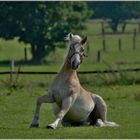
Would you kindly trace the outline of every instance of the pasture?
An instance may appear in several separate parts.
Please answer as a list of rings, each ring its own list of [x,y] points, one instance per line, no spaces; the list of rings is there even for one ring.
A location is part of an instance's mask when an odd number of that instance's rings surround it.
[[[87,35],[88,39],[89,51],[88,57],[84,60],[84,64],[96,65],[96,67],[102,67],[102,69],[104,65],[106,66],[105,62],[112,66],[116,65],[123,62],[126,65],[133,66],[138,65],[139,61],[140,41],[140,35],[138,32],[138,25],[136,24],[127,24],[126,28],[126,32],[130,32],[129,34],[109,34],[105,36],[106,42],[106,52],[102,52],[101,60],[101,64],[97,63],[96,59],[97,51],[103,49],[102,46],[102,41],[103,37],[101,35],[101,24],[92,21],[88,21],[90,22],[87,22],[87,29],[78,33],[82,35]],[[32,56],[31,57],[30,49],[31,49],[29,44],[20,43],[18,42],[18,38],[17,38],[13,40],[6,40],[0,39],[0,60],[3,61],[15,60],[18,61],[24,60],[24,48],[27,47],[27,56],[28,60],[30,60]],[[53,53],[49,54],[47,58],[47,63],[54,65],[54,64],[60,66],[64,58],[65,54],[66,47],[64,45],[64,48],[57,48],[55,54]],[[136,44],[136,48],[137,49],[133,50],[133,45],[132,41],[133,33],[134,29],[137,29]],[[121,39],[122,43],[122,50],[121,53],[118,49],[118,39]],[[107,27],[106,32],[110,33],[110,31]],[[61,39],[64,40],[63,36]],[[59,56],[59,59],[56,58]],[[87,49],[86,47],[85,50]]]
[[[37,129],[30,129],[29,126],[31,122],[35,108],[35,104],[37,97],[43,94],[47,90],[50,83],[54,76],[55,75],[19,75],[18,81],[16,87],[11,86],[9,79],[9,75],[0,75],[0,138],[28,138],[39,138],[81,138],[103,138],[101,139],[110,138],[118,139],[121,138],[133,138],[140,139],[140,133],[139,131],[140,127],[139,123],[140,117],[140,88],[139,84],[140,78],[140,72],[133,72],[121,73],[116,74],[113,73],[100,75],[98,74],[88,75],[79,75],[82,86],[86,89],[94,93],[98,94],[102,96],[106,102],[108,107],[108,120],[118,123],[121,127],[111,128],[103,128],[83,126],[81,127],[70,127],[64,128],[60,123],[56,130],[50,130],[45,128],[54,118],[53,112],[50,104],[43,104],[41,109],[40,122],[40,127]],[[87,24],[87,30],[80,34],[86,34],[88,38],[90,49],[88,56],[78,71],[95,70],[113,69],[128,68],[140,68],[140,58],[139,54],[140,50],[140,34],[137,35],[136,40],[136,48],[134,51],[132,48],[132,34],[125,34],[117,35],[119,34],[109,35],[106,36],[107,48],[107,52],[102,52],[101,61],[100,63],[96,62],[96,55],[97,51],[102,49],[102,36],[93,36],[101,32],[101,28],[100,24],[89,21]],[[17,61],[24,60],[24,47],[27,47],[28,51],[28,60],[31,60],[30,45],[28,44],[18,43],[16,39],[14,40],[7,41],[0,39],[0,61],[8,61],[13,59]],[[48,63],[44,65],[27,65],[25,64],[21,66],[21,71],[58,71],[61,64],[64,58],[65,49],[58,48],[54,54],[50,54],[47,61]],[[0,63],[0,71],[9,71],[9,66],[5,63]],[[126,30],[127,31],[134,31],[132,30],[138,27],[134,24],[128,24]],[[121,53],[118,49],[118,38],[122,39],[122,50]],[[15,71],[17,69],[20,64],[16,64]],[[15,77],[16,80],[16,74]]]
[[[55,130],[45,129],[46,125],[53,121],[54,117],[51,108],[51,104],[43,104],[41,110],[40,123],[40,127],[37,129],[33,129],[29,128],[29,125],[33,116],[35,105],[36,98],[40,95],[42,95],[46,88],[39,88],[33,87],[29,93],[29,89],[24,89],[15,91],[10,95],[6,95],[7,91],[3,89],[5,88],[0,88],[0,138],[15,138],[13,139],[20,138],[35,138],[33,139],[40,138],[96,138],[113,138],[117,139],[122,138],[140,138],[139,128],[140,129],[139,123],[140,117],[139,113],[140,99],[140,90],[139,85],[130,85],[128,86],[106,86],[101,87],[83,86],[87,89],[102,96],[105,100],[108,106],[108,120],[117,122],[121,126],[114,128],[101,128],[90,126],[91,127],[86,126],[78,127],[66,127],[68,128],[63,127],[59,124],[58,128]]]

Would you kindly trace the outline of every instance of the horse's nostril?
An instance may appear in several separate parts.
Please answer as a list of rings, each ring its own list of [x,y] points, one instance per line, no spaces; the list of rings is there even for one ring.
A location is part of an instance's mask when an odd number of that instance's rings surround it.
[[[76,66],[74,65],[76,64],[74,60],[72,63],[72,66]]]
[[[73,69],[77,69],[80,63],[78,62],[73,61],[71,64],[72,68]]]

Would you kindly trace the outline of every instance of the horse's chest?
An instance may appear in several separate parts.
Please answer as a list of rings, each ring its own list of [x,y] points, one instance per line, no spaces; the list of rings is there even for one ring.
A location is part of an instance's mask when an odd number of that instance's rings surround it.
[[[61,95],[66,94],[67,91],[68,93],[70,89],[68,84],[67,84],[63,82],[59,82],[53,86],[53,93],[56,94]]]
[[[61,104],[62,100],[68,96],[75,96],[75,93],[76,95],[79,91],[79,88],[76,86],[74,86],[68,82],[64,81],[59,81],[55,83],[52,88],[53,96],[55,100],[58,104]]]

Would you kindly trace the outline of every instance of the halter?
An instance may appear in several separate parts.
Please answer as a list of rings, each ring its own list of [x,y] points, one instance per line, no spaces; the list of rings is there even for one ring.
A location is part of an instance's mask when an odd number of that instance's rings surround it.
[[[75,54],[79,54],[81,61],[82,64],[83,60],[83,56],[86,57],[87,57],[83,51],[83,54],[80,54],[82,53],[75,51],[77,52],[75,52],[69,57],[68,58],[69,64],[71,59]],[[71,44],[73,45],[80,44],[78,43],[73,43],[75,44]]]
[[[79,54],[80,58],[84,55],[80,55],[82,54],[78,52],[75,52],[69,57],[70,59],[74,56],[72,55]]]

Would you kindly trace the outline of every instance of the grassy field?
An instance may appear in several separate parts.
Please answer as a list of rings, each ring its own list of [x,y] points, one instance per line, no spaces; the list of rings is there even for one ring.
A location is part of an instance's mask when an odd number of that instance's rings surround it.
[[[136,39],[136,50],[131,49],[133,45],[132,42],[132,34],[119,34],[121,35],[116,34],[106,35],[106,48],[107,52],[102,52],[101,55],[101,64],[97,63],[96,60],[97,51],[102,49],[102,36],[96,35],[101,33],[101,24],[92,21],[88,21],[90,22],[87,22],[87,27],[85,31],[81,31],[80,34],[89,36],[88,37],[89,50],[88,58],[85,59],[84,64],[93,64],[97,66],[98,68],[98,65],[104,65],[104,62],[111,64],[109,65],[113,65],[120,62],[130,63],[136,63],[136,62],[140,64],[139,62],[140,56],[139,58],[140,44],[140,34],[137,34]],[[17,37],[15,40],[11,40],[7,41],[1,39],[0,42],[0,59],[1,61],[12,60],[24,60],[24,48],[27,47],[27,52],[28,60],[30,60],[31,59],[30,46],[29,44],[19,43],[18,44]],[[57,48],[55,54],[53,53],[48,56],[47,59],[50,63],[57,65],[61,64],[64,58],[66,49],[63,49]],[[127,24],[126,28],[126,32],[133,32],[133,30],[138,28],[138,24]],[[122,50],[121,53],[118,49],[118,41],[119,37],[122,41]],[[107,32],[110,32],[110,28],[106,28]],[[135,66],[135,64],[131,64],[131,66]],[[59,59],[56,58],[59,56]]]
[[[139,87],[140,79],[140,72],[131,72],[120,73],[122,72],[115,74],[115,73],[99,75],[100,74],[86,75],[79,75],[80,81],[84,88],[102,96],[106,102],[108,106],[108,120],[114,121],[120,125],[120,127],[114,128],[107,128],[89,127],[85,126],[81,127],[73,127],[63,128],[60,123],[56,130],[49,130],[45,128],[46,125],[53,121],[55,117],[52,112],[51,104],[44,104],[41,109],[40,126],[38,129],[30,129],[29,126],[31,122],[35,108],[35,104],[37,97],[41,95],[46,91],[54,76],[55,75],[19,75],[17,82],[15,87],[11,85],[9,79],[9,75],[0,75],[0,138],[15,138],[35,138],[57,138],[101,138],[103,139],[108,138],[113,138],[117,139],[122,138],[127,138],[125,139],[133,138],[140,139],[140,127],[139,123],[140,117],[140,85]],[[87,27],[86,31],[79,33],[88,36],[88,40],[90,51],[87,58],[85,58],[84,62],[80,67],[79,71],[94,70],[115,69],[134,68],[140,68],[140,34],[137,35],[136,40],[136,50],[132,50],[132,34],[126,35],[119,35],[115,34],[106,36],[107,52],[102,52],[101,58],[101,62],[99,63],[96,62],[96,54],[98,50],[102,50],[102,37],[95,35],[101,33],[101,25],[92,21],[87,22]],[[24,47],[28,47],[28,60],[31,60],[30,46],[29,44],[19,43],[18,44],[17,39],[7,41],[0,39],[0,61],[5,61],[14,60],[19,61],[24,60]],[[49,64],[41,65],[22,65],[16,63],[15,70],[17,70],[19,65],[21,67],[21,71],[58,71],[61,64],[64,58],[65,54],[65,49],[57,48],[55,55],[51,53],[48,57]],[[127,32],[133,31],[138,26],[133,24],[128,24],[126,28]],[[0,71],[9,71],[9,65],[0,63]],[[122,40],[122,50],[121,53],[118,49],[118,40],[120,37]],[[107,31],[110,32],[111,30],[107,28]],[[13,78],[16,79],[16,74]]]
[[[0,89],[0,138],[4,139],[5,138],[15,138],[13,139],[20,138],[35,138],[33,139],[40,138],[96,138],[117,138],[115,139],[122,138],[140,138],[140,133],[139,131],[140,127],[139,123],[140,117],[139,111],[140,101],[140,90],[139,85],[121,86],[97,87],[95,87],[84,85],[85,88],[93,92],[102,96],[105,100],[108,106],[108,120],[114,121],[120,125],[120,127],[114,128],[103,128],[83,126],[84,127],[72,127],[64,128],[60,123],[56,130],[49,130],[45,128],[47,124],[53,121],[55,117],[54,116],[51,109],[52,109],[50,104],[43,104],[41,110],[40,123],[40,127],[37,129],[30,129],[29,126],[32,119],[35,106],[36,98],[41,95],[42,95],[46,88],[33,88],[31,93],[26,89],[14,91],[11,95],[7,95],[8,90],[3,90],[4,87]]]

